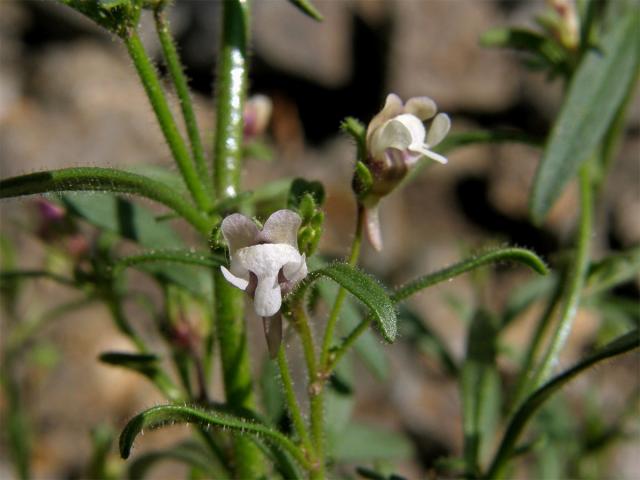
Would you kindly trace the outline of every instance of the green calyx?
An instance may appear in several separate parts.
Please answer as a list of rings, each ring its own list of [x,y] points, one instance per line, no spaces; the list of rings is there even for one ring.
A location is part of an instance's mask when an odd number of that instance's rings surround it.
[[[79,12],[116,35],[124,37],[138,22],[143,4],[142,0],[59,0],[64,4]]]

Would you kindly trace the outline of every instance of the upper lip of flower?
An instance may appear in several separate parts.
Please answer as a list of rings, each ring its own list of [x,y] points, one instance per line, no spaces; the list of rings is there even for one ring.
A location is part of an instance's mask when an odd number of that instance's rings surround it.
[[[235,286],[250,293],[254,298],[254,309],[259,316],[268,317],[276,314],[280,309],[282,301],[282,294],[287,292],[296,283],[307,275],[305,256],[300,254],[297,247],[297,233],[301,223],[299,215],[290,210],[279,210],[271,215],[260,231],[253,221],[241,214],[232,214],[224,219],[221,226],[222,233],[228,245],[231,259],[230,269],[221,267],[224,277]]]
[[[374,159],[384,159],[386,151],[390,148],[406,152],[407,163],[412,164],[424,155],[441,163],[447,163],[447,158],[430,150],[441,142],[447,134],[450,128],[450,119],[445,113],[437,113],[436,103],[428,97],[412,97],[403,105],[402,100],[395,94],[389,94],[386,99],[384,107],[369,123],[366,136],[367,149]],[[423,122],[433,118],[428,133]]]

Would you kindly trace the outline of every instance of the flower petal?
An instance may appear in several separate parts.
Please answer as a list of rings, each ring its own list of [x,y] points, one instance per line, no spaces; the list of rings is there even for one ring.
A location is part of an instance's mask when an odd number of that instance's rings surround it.
[[[380,226],[378,205],[377,204],[373,206],[365,209],[365,227],[369,241],[376,251],[381,251],[383,246]]]
[[[244,248],[238,251],[236,255],[237,260],[240,266],[253,273],[258,277],[258,281],[263,277],[277,275],[281,268],[288,263],[293,262],[299,262],[300,254],[295,248],[285,244],[260,244]]]
[[[227,216],[222,222],[221,227],[222,233],[229,248],[232,258],[237,250],[247,247],[256,243],[260,232],[254,222],[246,216],[237,213]]]
[[[306,263],[306,257],[303,253],[300,257],[298,262],[289,262],[283,266],[283,276],[287,279],[288,283],[292,286],[307,276],[308,271]]]
[[[434,119],[431,124],[427,137],[426,141],[429,147],[433,147],[441,142],[449,132],[451,124],[450,118],[445,113],[439,113]]]
[[[278,271],[277,271],[272,275],[260,277],[259,275],[254,298],[254,309],[257,315],[263,317],[269,317],[276,314],[280,309],[282,302],[280,286],[277,281]]]
[[[300,216],[296,213],[290,210],[283,209],[275,212],[268,218],[264,225],[262,232],[260,232],[259,239],[268,243],[277,244],[286,244],[297,249],[297,235],[301,222]]]
[[[374,116],[372,120],[369,123],[367,130],[366,139],[367,143],[371,142],[371,137],[378,128],[387,121],[398,115],[402,114],[404,110],[402,101],[398,95],[391,93],[386,98],[384,106],[380,112]]]
[[[408,100],[405,105],[405,112],[417,116],[422,122],[431,118],[437,113],[437,107],[435,103],[431,98],[424,96],[420,97],[413,97]]]
[[[228,269],[221,265],[221,271],[226,280],[233,285],[241,290],[245,290],[249,284],[249,281],[243,278],[238,277],[231,273]]]
[[[377,130],[373,136],[370,148],[371,155],[375,158],[381,157],[388,148],[394,148],[402,151],[408,149],[411,145],[416,144],[421,145],[424,141],[425,131],[424,127],[418,118],[412,115],[404,114],[396,117],[388,121]]]

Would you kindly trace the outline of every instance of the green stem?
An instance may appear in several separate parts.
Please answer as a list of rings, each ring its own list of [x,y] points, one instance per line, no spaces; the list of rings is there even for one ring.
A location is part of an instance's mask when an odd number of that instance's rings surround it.
[[[122,37],[140,78],[156,116],[167,143],[185,181],[196,203],[201,210],[208,211],[212,206],[212,199],[205,189],[203,181],[198,175],[183,139],[178,130],[162,88],[156,70],[146,52],[137,32],[135,30]]]
[[[214,170],[214,182],[218,200],[236,196],[239,190],[242,154],[243,116],[247,85],[249,22],[249,0],[227,0],[222,3],[222,38],[218,64],[216,127]],[[253,408],[255,404],[247,344],[243,293],[228,283],[217,270],[214,277],[217,329],[227,402],[236,407]],[[234,439],[235,475],[240,478],[258,478],[264,475],[264,458],[257,446],[249,439],[238,435]]]
[[[540,320],[537,325],[531,341],[529,345],[516,382],[515,393],[511,402],[510,412],[509,416],[514,413],[530,390],[530,383],[535,359],[548,329],[559,302],[562,297],[564,283],[561,279],[555,289]]]
[[[589,162],[582,167],[579,175],[580,189],[580,208],[581,208],[575,256],[569,271],[566,286],[566,297],[562,306],[559,321],[546,353],[530,384],[530,388],[534,389],[540,386],[548,377],[557,363],[561,351],[570,333],[573,322],[576,315],[589,264],[590,241],[592,226],[592,188]]]
[[[329,355],[330,350],[334,335],[335,326],[339,317],[344,301],[346,297],[347,291],[344,287],[340,287],[337,294],[326,325],[323,341],[320,360],[320,368],[325,370]],[[364,213],[364,209],[360,204],[358,206],[356,225],[356,231],[352,243],[350,254],[348,260],[349,266],[355,266],[358,260],[360,252],[362,240]]]
[[[294,391],[293,384],[287,361],[285,350],[283,346],[281,346],[278,353],[277,359],[288,409],[291,415],[293,423],[297,433],[300,438],[303,447],[308,455],[312,455],[314,450],[305,424],[302,415],[297,398]]]
[[[214,275],[214,290],[216,321],[216,332],[218,337],[226,399],[227,404],[234,408],[245,408],[254,410],[256,405],[253,389],[250,363],[244,318],[244,294],[225,280],[219,269],[216,269]],[[252,440],[243,436],[235,436],[234,441],[234,453],[235,457],[234,472],[236,477],[245,479],[258,478],[263,475],[262,456],[258,448]]]
[[[490,251],[460,262],[430,274],[418,278],[408,283],[395,291],[391,298],[394,303],[399,303],[414,294],[424,289],[480,267],[493,263],[504,261],[512,261],[525,264],[540,274],[545,274],[549,271],[543,261],[531,251],[521,248],[503,248]],[[331,371],[362,333],[366,331],[374,317],[369,315],[350,333],[332,353],[327,371]]]
[[[92,167],[79,167],[39,172],[5,179],[0,181],[0,198],[6,198],[43,193],[71,191],[92,191],[122,193],[139,195],[157,201],[172,209],[202,233],[207,236],[211,229],[210,221],[199,212],[182,197],[164,184],[141,175],[115,169]]]
[[[191,147],[196,169],[201,180],[211,197],[213,196],[212,190],[213,186],[209,180],[209,173],[205,159],[204,151],[189,89],[187,79],[185,75],[169,25],[168,21],[163,11],[158,9],[154,13],[156,28],[168,70],[172,79],[180,105]]]
[[[315,463],[310,470],[310,474],[311,478],[320,479],[324,478],[324,439],[323,416],[323,399],[321,394],[325,378],[320,378],[315,352],[315,347],[312,334],[306,312],[302,301],[298,300],[292,306],[291,312],[292,316],[293,324],[300,338],[302,345],[308,373],[308,386],[307,390],[310,406],[310,412],[311,434],[313,442],[315,454]]]
[[[249,1],[239,0],[228,0],[222,3],[223,15],[222,45],[219,55],[217,89],[216,134],[214,168],[214,179],[218,199],[237,196],[240,180],[242,152],[244,103],[247,89],[247,77],[249,25]]]

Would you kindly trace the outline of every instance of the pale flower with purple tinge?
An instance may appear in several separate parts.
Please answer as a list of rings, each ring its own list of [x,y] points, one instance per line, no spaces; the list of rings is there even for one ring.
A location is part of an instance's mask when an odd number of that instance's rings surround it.
[[[230,258],[230,268],[221,267],[222,273],[227,281],[236,287],[247,292],[252,299],[255,313],[264,319],[265,332],[269,346],[270,353],[274,356],[280,343],[281,329],[280,309],[282,304],[282,297],[291,291],[293,287],[307,275],[306,257],[298,251],[297,236],[301,221],[300,215],[290,210],[280,210],[270,215],[261,231],[252,220],[242,214],[233,214],[225,218],[221,225],[221,231],[229,248]]]
[[[426,157],[443,164],[447,163],[447,159],[433,150],[448,134],[451,124],[449,117],[443,113],[437,113],[437,107],[434,101],[427,97],[412,97],[404,104],[396,94],[388,94],[384,107],[369,123],[366,134],[367,160],[366,164],[372,175],[373,181],[370,193],[364,198],[365,214],[365,224],[371,244],[379,251],[383,247],[379,224],[378,203],[381,198],[391,192],[405,176],[410,168],[422,158]],[[426,128],[423,123],[430,120],[430,127]]]

